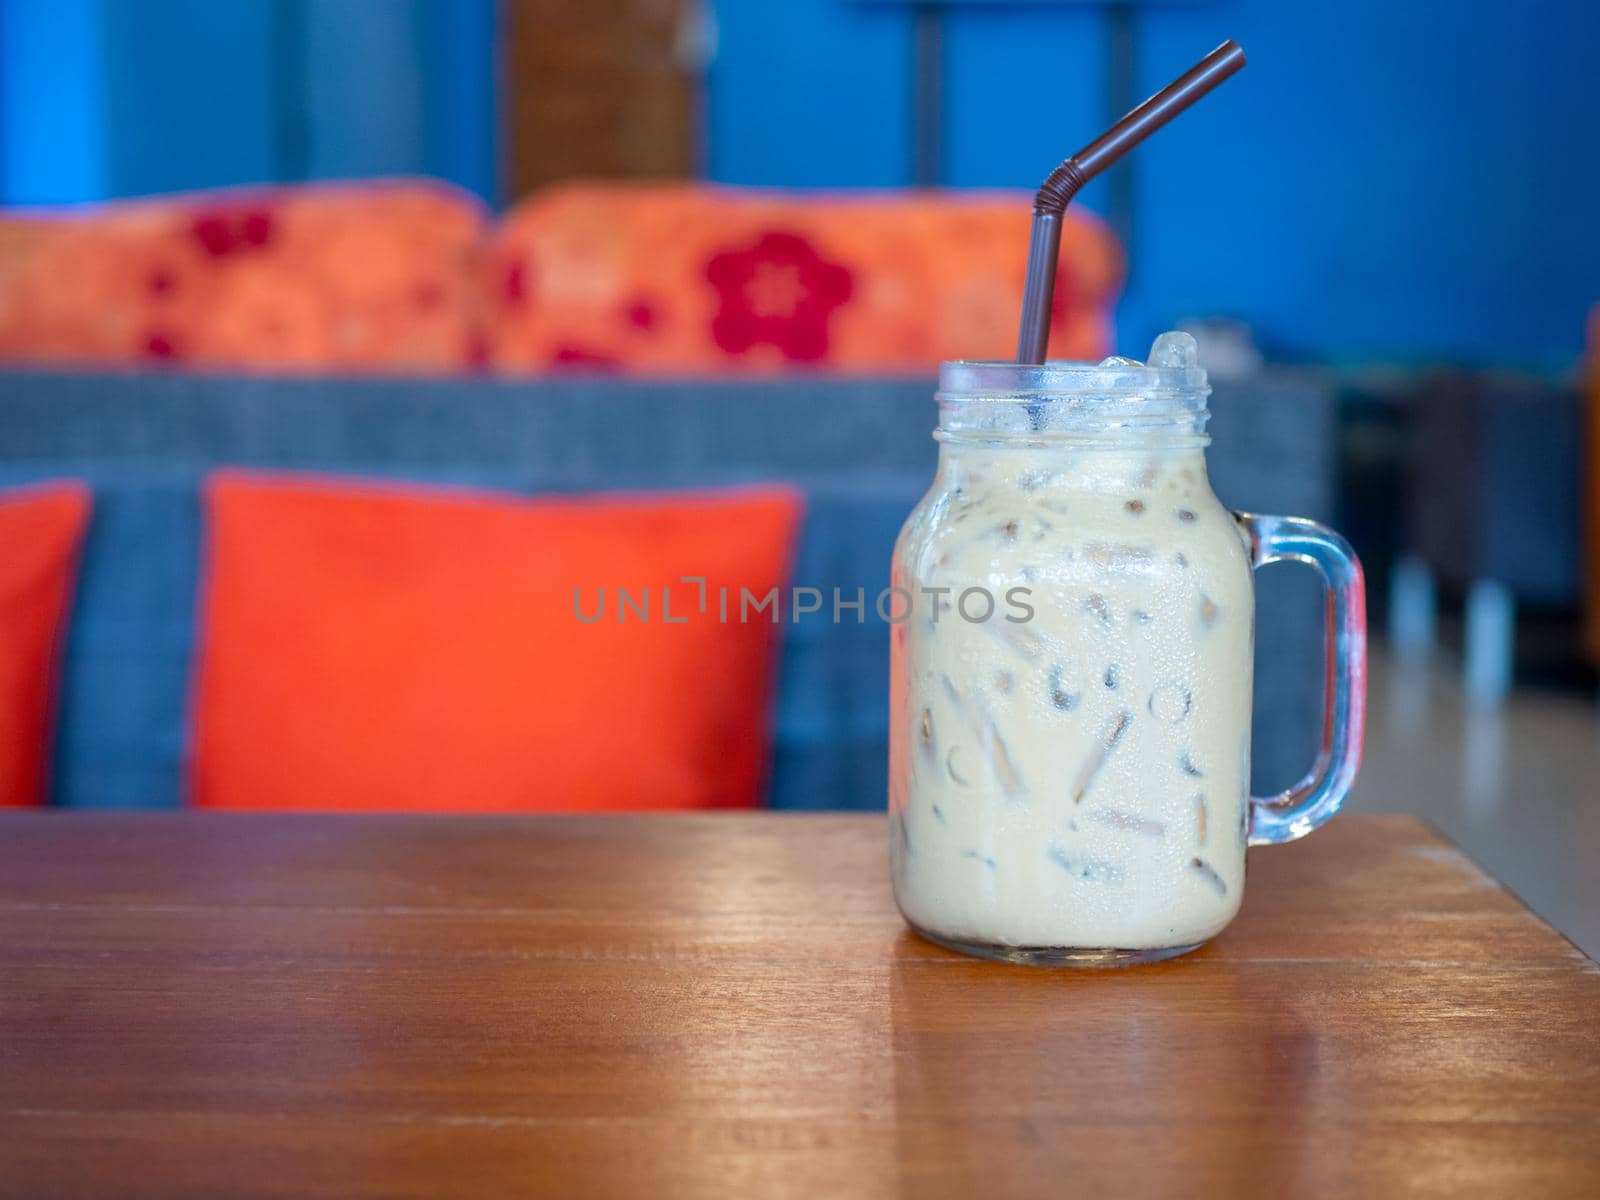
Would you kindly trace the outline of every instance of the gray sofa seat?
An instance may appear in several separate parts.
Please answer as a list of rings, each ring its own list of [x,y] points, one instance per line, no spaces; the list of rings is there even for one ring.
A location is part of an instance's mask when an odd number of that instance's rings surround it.
[[[525,493],[692,488],[762,481],[789,481],[805,491],[809,508],[793,574],[795,584],[874,595],[887,584],[889,553],[900,523],[932,479],[936,455],[929,381],[824,377],[732,382],[658,382],[571,376],[512,382],[480,378],[396,380],[0,373],[0,487],[65,475],[87,480],[97,501],[68,639],[53,789],[59,805],[164,808],[181,804],[201,528],[198,485],[217,466],[241,466],[473,486]],[[870,616],[864,624],[809,620],[786,626],[775,709],[770,803],[781,808],[878,808],[885,802],[888,628]],[[1334,417],[1331,395],[1310,376],[1284,374],[1217,391],[1210,466],[1218,493],[1235,507],[1326,517],[1332,506]],[[1272,576],[1264,577],[1258,624],[1256,790],[1284,786],[1310,764],[1320,698],[1320,605],[1314,580]]]

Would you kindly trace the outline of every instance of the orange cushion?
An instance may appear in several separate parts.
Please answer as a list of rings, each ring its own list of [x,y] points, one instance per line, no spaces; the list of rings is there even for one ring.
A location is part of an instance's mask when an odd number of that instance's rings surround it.
[[[791,489],[773,487],[716,493],[536,499],[230,471],[213,475],[206,488],[208,559],[202,620],[192,801],[201,807],[453,811],[668,809],[753,805],[761,793],[778,628],[765,617],[721,623],[716,588],[749,588],[757,597],[785,584],[803,503]],[[650,594],[649,620],[617,620],[616,587]],[[605,588],[605,619],[585,624],[575,614],[575,590],[589,616]],[[699,589],[682,576],[705,576],[712,593],[707,613],[698,612]],[[661,589],[669,584],[672,624],[662,621]]]
[[[1015,352],[1033,197],[1025,193],[933,191],[798,193],[689,184],[575,183],[543,190],[508,213],[485,257],[484,298],[491,364],[507,373],[566,366],[648,373],[762,372],[796,367],[847,372],[930,372],[944,358],[1008,359]],[[1085,209],[1072,208],[1065,218],[1049,349],[1054,358],[1095,360],[1111,352],[1111,310],[1122,281],[1121,253],[1107,227]]]
[[[0,496],[0,634],[0,807],[44,804],[59,652],[63,641],[78,553],[91,508],[90,491],[80,483],[51,483]]]
[[[437,371],[470,366],[479,351],[471,290],[483,219],[478,201],[455,189],[427,181],[375,181],[186,194],[68,210],[0,213],[0,360],[71,364],[185,366],[213,369]]]

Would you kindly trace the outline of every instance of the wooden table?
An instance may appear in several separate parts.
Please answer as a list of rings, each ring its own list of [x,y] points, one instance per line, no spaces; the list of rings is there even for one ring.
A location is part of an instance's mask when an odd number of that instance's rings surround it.
[[[0,1194],[155,1196],[855,1196],[1267,1195],[1600,1197],[1600,970],[1423,825],[1405,818],[1345,817],[1297,845],[1253,852],[1244,913],[1215,944],[1168,964],[1109,971],[1035,970],[961,958],[905,933],[887,891],[882,817],[748,814],[587,819],[33,814],[0,817]]]

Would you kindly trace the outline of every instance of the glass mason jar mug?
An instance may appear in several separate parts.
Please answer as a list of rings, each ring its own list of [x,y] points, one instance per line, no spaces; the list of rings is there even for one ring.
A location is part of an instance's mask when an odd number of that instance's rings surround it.
[[[1246,846],[1298,839],[1337,812],[1359,767],[1364,700],[1365,614],[1361,565],[1340,535],[1306,519],[1230,513],[1211,492],[1204,464],[1207,382],[1187,333],[1158,338],[1148,365],[1120,358],[1093,364],[944,363],[940,376],[939,473],[901,531],[892,563],[899,612],[891,643],[890,821],[893,892],[906,921],[922,936],[956,950],[1019,962],[1095,965],[1160,959],[1189,951],[1224,929],[1241,905]],[[1281,795],[1253,799],[1249,791],[1254,612],[1252,569],[1284,558],[1313,565],[1328,584],[1329,675],[1321,752],[1306,779]]]

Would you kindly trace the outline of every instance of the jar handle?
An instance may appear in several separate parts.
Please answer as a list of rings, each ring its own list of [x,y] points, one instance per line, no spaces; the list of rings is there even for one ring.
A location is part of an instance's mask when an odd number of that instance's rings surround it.
[[[1320,748],[1310,771],[1296,785],[1274,796],[1250,798],[1249,845],[1277,844],[1301,838],[1324,823],[1339,811],[1355,779],[1362,756],[1366,691],[1366,616],[1364,578],[1360,561],[1345,538],[1327,527],[1304,518],[1236,513],[1235,517],[1247,538],[1253,569],[1285,559],[1311,565],[1322,575],[1326,590],[1324,704]]]

